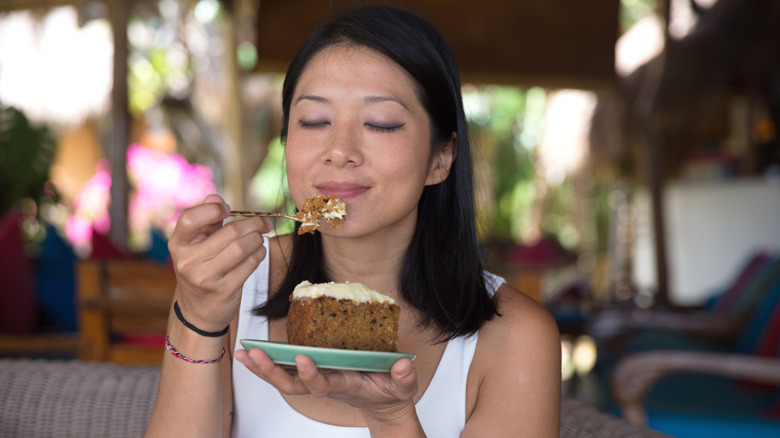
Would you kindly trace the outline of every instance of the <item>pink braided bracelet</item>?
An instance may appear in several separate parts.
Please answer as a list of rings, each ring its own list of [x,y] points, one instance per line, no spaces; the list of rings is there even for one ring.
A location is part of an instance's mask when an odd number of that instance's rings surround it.
[[[171,344],[168,336],[166,334],[165,343],[166,349],[170,351],[172,355],[189,363],[204,364],[218,363],[223,359],[225,352],[225,347],[222,348],[222,352],[219,358],[214,359],[202,360],[192,359],[186,356],[180,352]]]

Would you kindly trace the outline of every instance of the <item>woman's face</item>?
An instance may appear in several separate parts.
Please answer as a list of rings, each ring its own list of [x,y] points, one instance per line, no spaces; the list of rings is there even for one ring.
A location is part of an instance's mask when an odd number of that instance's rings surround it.
[[[293,200],[299,207],[304,199],[319,194],[340,196],[347,204],[347,219],[340,229],[334,230],[325,224],[319,230],[324,233],[345,236],[358,236],[382,230],[393,233],[400,231],[399,227],[413,230],[416,222],[417,204],[424,186],[441,182],[447,175],[432,157],[429,118],[418,98],[412,80],[402,68],[380,53],[363,47],[349,47],[338,45],[324,50],[311,59],[300,78],[291,101],[286,152],[288,183]]]

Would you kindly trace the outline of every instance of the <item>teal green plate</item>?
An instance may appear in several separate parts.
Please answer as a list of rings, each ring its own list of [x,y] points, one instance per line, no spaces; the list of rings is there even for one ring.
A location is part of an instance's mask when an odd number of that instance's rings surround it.
[[[295,365],[295,358],[299,353],[311,358],[317,367],[321,368],[376,372],[388,372],[394,363],[403,358],[415,359],[415,354],[392,352],[384,352],[336,349],[291,345],[283,342],[243,339],[239,341],[247,351],[253,348],[258,348],[262,350],[276,363],[282,365]]]

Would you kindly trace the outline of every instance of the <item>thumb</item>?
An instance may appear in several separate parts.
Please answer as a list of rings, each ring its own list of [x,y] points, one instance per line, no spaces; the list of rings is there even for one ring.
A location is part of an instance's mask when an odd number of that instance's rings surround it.
[[[416,394],[418,386],[416,370],[411,359],[403,358],[395,363],[391,369],[391,376],[397,387],[402,398],[408,398]]]
[[[216,194],[208,194],[202,203],[214,203],[221,204],[222,208],[224,209],[226,213],[230,213],[230,207],[225,201],[222,197]]]

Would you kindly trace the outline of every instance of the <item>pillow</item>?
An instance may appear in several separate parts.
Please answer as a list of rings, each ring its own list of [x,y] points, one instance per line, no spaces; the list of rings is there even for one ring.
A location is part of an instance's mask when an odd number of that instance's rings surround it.
[[[11,210],[0,222],[0,333],[19,334],[28,334],[34,331],[38,323],[37,313],[38,309],[35,289],[34,272],[31,260],[27,256],[24,250],[24,243],[22,239],[20,226],[23,216],[18,210]]]
[[[775,357],[780,358],[780,299],[777,299],[772,309],[768,313],[768,317],[755,343],[753,350],[754,354],[765,357]],[[773,291],[774,296],[780,295],[780,281],[774,284]]]
[[[731,313],[735,303],[756,275],[771,257],[766,251],[760,251],[753,254],[742,267],[733,283],[712,303],[712,307],[715,312],[723,314]]]
[[[762,266],[757,273],[753,276],[737,299],[734,303],[732,308],[730,314],[740,317],[743,316],[751,318],[751,314],[755,312],[762,304],[768,294],[774,283],[780,281],[780,255],[775,255]]]
[[[763,301],[757,304],[757,308],[737,342],[737,352],[755,355],[761,355],[773,357],[777,355],[777,340],[780,335],[780,278],[772,284],[767,286],[767,292]]]

